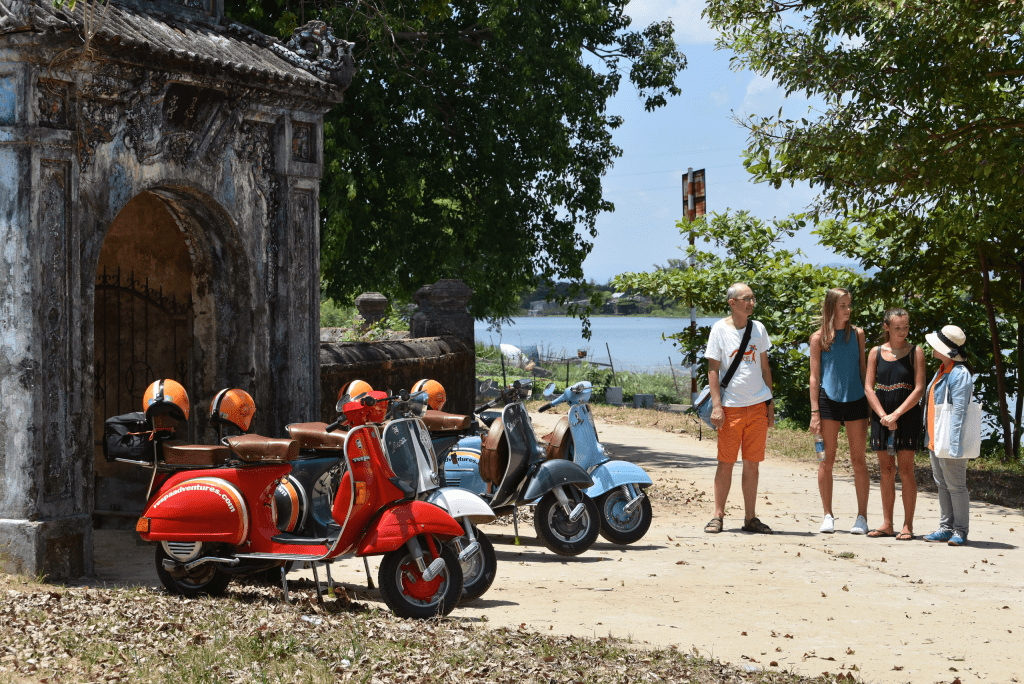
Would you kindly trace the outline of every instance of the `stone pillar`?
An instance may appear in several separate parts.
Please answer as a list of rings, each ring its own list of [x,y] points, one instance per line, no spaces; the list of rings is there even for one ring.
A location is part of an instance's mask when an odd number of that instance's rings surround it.
[[[0,359],[0,570],[74,578],[92,572],[91,464],[84,456],[92,453],[91,440],[83,435],[83,384],[80,298],[81,278],[75,257],[82,249],[76,223],[74,195],[75,154],[70,132],[39,127],[29,102],[36,102],[35,73],[25,64],[6,62],[0,70],[0,243],[6,246],[0,256]]]
[[[355,299],[355,304],[363,321],[359,330],[364,331],[370,326],[383,319],[389,304],[388,299],[380,293],[376,292],[370,292],[362,294]]]
[[[459,279],[443,279],[434,284],[421,287],[413,296],[420,310],[412,317],[410,337],[414,338],[450,335],[462,340],[470,349],[475,349],[474,318],[468,313],[467,306],[473,291]]]

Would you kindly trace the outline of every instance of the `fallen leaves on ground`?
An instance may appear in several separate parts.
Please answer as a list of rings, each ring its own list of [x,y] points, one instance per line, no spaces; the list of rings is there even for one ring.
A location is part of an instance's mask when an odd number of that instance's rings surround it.
[[[791,673],[749,672],[676,649],[642,650],[614,638],[593,639],[541,634],[525,622],[518,629],[490,628],[483,623],[454,617],[424,621],[401,620],[371,604],[335,601],[318,606],[311,583],[292,582],[294,605],[281,602],[277,588],[243,580],[231,584],[225,597],[188,599],[147,588],[60,587],[0,574],[0,682],[130,682],[142,684],[187,681],[232,684],[244,682],[458,682],[474,680],[493,682],[614,682],[622,681],[734,683],[745,682],[812,682]]]

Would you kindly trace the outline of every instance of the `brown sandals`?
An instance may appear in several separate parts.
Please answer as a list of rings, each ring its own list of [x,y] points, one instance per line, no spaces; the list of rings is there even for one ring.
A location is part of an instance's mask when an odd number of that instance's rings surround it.
[[[742,527],[742,531],[764,534],[772,534],[771,528],[756,517],[746,521]]]
[[[719,517],[714,517],[705,525],[704,530],[705,533],[712,533],[716,534],[721,532],[723,528],[723,519]]]

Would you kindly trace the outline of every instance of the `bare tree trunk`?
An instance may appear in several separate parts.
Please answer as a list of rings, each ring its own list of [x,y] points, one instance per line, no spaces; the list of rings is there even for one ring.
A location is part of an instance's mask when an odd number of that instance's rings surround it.
[[[991,298],[988,264],[981,245],[979,245],[980,266],[983,278],[983,299],[987,313],[994,358],[1000,420],[1004,433],[1004,446],[1005,458],[1009,459],[1013,457],[1012,436],[1010,429],[1009,415],[1006,398],[1006,388],[997,323]]]

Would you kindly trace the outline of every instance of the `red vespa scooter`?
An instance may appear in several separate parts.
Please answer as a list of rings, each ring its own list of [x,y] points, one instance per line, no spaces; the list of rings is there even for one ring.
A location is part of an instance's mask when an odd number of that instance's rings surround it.
[[[170,389],[179,389],[188,410],[184,389],[169,379],[154,383],[144,397],[145,411],[155,430],[154,468],[161,475],[136,528],[145,541],[159,542],[156,559],[158,573],[174,580],[171,584],[182,594],[221,593],[234,573],[295,561],[320,562],[329,562],[343,555],[366,556],[383,555],[378,577],[382,598],[397,616],[422,619],[451,612],[462,593],[463,576],[458,559],[445,542],[464,534],[463,527],[441,508],[414,500],[415,488],[397,477],[384,454],[375,422],[382,422],[389,397],[381,391],[352,402],[346,396],[338,405],[344,416],[329,427],[330,431],[347,422],[343,451],[346,469],[331,510],[335,524],[323,538],[279,532],[274,491],[291,470],[290,462],[298,455],[298,443],[290,439],[272,439],[246,434],[223,438],[229,454],[223,467],[171,469],[159,453],[168,446],[161,437],[166,414],[182,413]],[[189,447],[173,446],[168,451],[185,451]]]

